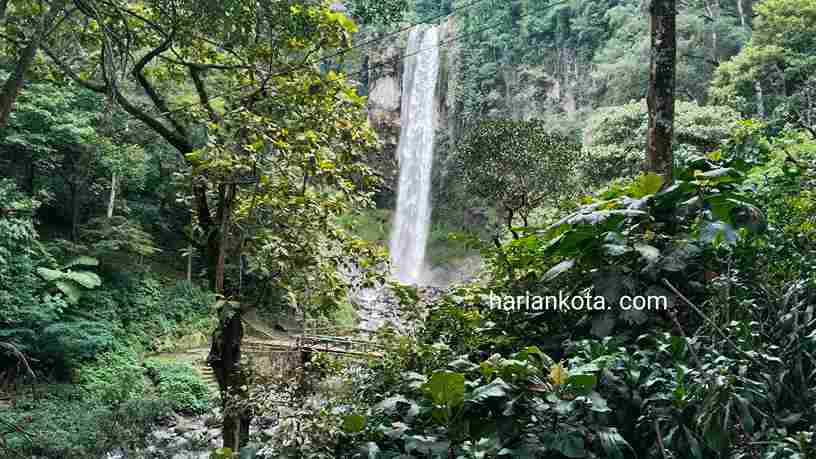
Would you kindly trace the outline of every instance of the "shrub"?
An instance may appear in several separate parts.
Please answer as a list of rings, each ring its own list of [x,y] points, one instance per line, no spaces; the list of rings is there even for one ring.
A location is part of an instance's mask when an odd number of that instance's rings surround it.
[[[100,456],[115,448],[131,449],[144,446],[145,440],[156,420],[168,414],[167,402],[152,398],[136,398],[114,405],[107,405],[97,400],[81,399],[81,390],[75,386],[61,385],[33,386],[32,391],[36,396],[27,395],[19,398],[14,408],[2,413],[3,421],[22,427],[30,436],[16,432],[6,436],[5,451],[0,447],[0,458],[42,457],[52,459],[86,459]]]
[[[210,389],[191,365],[185,363],[167,362],[154,358],[145,360],[144,365],[148,371],[149,376],[155,385],[159,396],[164,399],[168,400],[174,410],[186,413],[203,413],[210,409],[213,405],[215,395]]]
[[[96,361],[82,366],[77,372],[75,380],[84,391],[93,399],[99,400],[104,403],[115,405],[139,396],[145,392],[147,388],[145,382],[143,369],[138,363],[138,354],[133,348],[118,345],[116,348],[101,354]]]

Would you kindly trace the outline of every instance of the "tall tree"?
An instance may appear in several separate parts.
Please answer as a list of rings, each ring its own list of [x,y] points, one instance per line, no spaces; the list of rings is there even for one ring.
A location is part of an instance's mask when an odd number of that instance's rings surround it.
[[[51,31],[55,21],[65,8],[66,0],[54,0],[50,2],[41,2],[37,5],[17,2],[15,13],[20,10],[22,14],[14,14],[6,18],[9,5],[5,0],[0,5],[0,21],[13,22],[4,28],[13,30],[23,38],[4,37],[9,41],[13,41],[12,45],[19,50],[13,69],[0,88],[0,129],[5,127],[16,100],[25,82],[26,73],[34,61],[41,42]],[[11,7],[15,6],[13,1]]]
[[[63,41],[44,44],[43,49],[61,71],[82,86],[110,97],[125,111],[164,138],[185,162],[194,224],[192,242],[203,253],[210,284],[220,297],[219,326],[214,332],[209,360],[220,386],[224,408],[224,447],[237,451],[248,441],[250,410],[246,409],[246,373],[242,365],[243,312],[250,303],[246,272],[248,268],[260,290],[285,289],[302,304],[318,304],[304,292],[324,294],[327,286],[333,298],[339,296],[338,280],[326,265],[331,260],[337,267],[337,241],[342,238],[331,223],[355,201],[368,196],[358,190],[368,175],[359,156],[375,142],[363,112],[364,101],[356,95],[343,75],[321,71],[316,58],[348,49],[355,24],[341,11],[317,1],[287,0],[277,2],[234,0],[223,2],[167,1],[74,0],[82,20],[67,32],[76,36],[69,49]],[[88,47],[78,52],[74,42]]]
[[[646,169],[664,177],[664,184],[672,183],[673,159],[672,145],[675,105],[676,45],[676,0],[653,0],[650,6],[651,24],[651,43],[650,76],[647,99],[649,118],[646,159]]]

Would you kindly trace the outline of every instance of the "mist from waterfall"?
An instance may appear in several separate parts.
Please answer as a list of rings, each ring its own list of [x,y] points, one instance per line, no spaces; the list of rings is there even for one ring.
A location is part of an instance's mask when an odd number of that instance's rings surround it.
[[[393,275],[401,282],[409,284],[418,284],[422,276],[431,215],[430,195],[434,140],[436,124],[435,90],[439,68],[438,28],[434,26],[423,30],[413,29],[410,33],[405,54],[401,108],[401,129],[398,147],[398,156],[400,169],[397,204],[390,244]]]

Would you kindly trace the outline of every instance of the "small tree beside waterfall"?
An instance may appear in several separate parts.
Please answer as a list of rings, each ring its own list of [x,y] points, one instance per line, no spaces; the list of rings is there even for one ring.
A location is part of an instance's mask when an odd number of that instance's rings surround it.
[[[576,169],[580,153],[580,145],[565,137],[548,131],[546,125],[540,121],[488,120],[479,123],[469,131],[451,157],[449,183],[460,188],[462,196],[476,199],[496,209],[498,225],[504,225],[516,236],[513,229],[518,223],[528,227],[531,212],[546,204],[556,204],[565,198],[574,195],[578,189]]]

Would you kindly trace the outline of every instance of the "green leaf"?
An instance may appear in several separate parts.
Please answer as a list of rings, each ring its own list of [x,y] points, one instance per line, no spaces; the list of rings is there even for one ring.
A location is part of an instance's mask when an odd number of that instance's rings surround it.
[[[352,434],[361,432],[365,427],[366,421],[366,417],[358,414],[353,414],[345,416],[341,427],[344,432]]]
[[[405,440],[405,448],[408,453],[416,452],[435,457],[442,453],[446,453],[450,446],[450,441],[442,440],[434,436],[414,435]]]
[[[652,172],[648,172],[637,177],[631,186],[629,190],[633,197],[640,198],[657,193],[661,188],[664,182],[664,178],[661,176]]]
[[[592,374],[570,374],[566,381],[566,384],[577,390],[582,393],[588,393],[594,388],[597,383],[597,377]]]
[[[74,283],[62,280],[56,280],[55,283],[56,287],[66,295],[66,301],[72,305],[76,305],[81,297],[81,290],[78,289]]]
[[[447,365],[452,369],[464,373],[476,370],[480,367],[476,364],[465,359],[458,359]]]
[[[98,259],[88,256],[80,256],[75,258],[66,264],[62,269],[66,269],[75,266],[88,266],[95,267],[99,265]]]
[[[88,289],[92,289],[96,288],[100,286],[102,282],[100,277],[96,274],[91,272],[81,271],[69,271],[64,274],[63,278],[72,280],[73,281]]]
[[[611,412],[611,410],[608,406],[607,402],[597,391],[592,391],[589,396],[591,404],[590,410],[597,412],[601,412],[605,413],[607,412]]]
[[[61,271],[54,270],[46,268],[41,267],[37,269],[37,273],[44,279],[49,282],[54,281],[62,277],[64,273]]]
[[[631,446],[617,430],[616,428],[610,427],[600,429],[597,433],[601,447],[604,452],[606,457],[610,459],[624,459],[624,448],[628,449],[635,456],[635,451]]]
[[[536,365],[538,368],[545,369],[549,369],[554,363],[551,357],[544,353],[541,349],[536,346],[528,346],[512,356],[515,359],[526,361]]]
[[[489,384],[479,387],[473,391],[469,398],[469,401],[475,403],[480,404],[484,403],[487,399],[494,398],[509,398],[510,395],[511,387],[500,378],[497,378]]]
[[[422,386],[423,392],[437,405],[452,408],[458,406],[464,401],[465,385],[465,379],[464,374],[446,371],[436,371],[431,377],[429,381]]]
[[[562,432],[555,435],[552,443],[551,448],[570,458],[582,458],[587,456],[586,449],[585,451],[583,438],[574,433],[564,433]]]
[[[371,409],[376,413],[383,413],[390,416],[399,415],[409,420],[414,418],[419,412],[419,407],[413,400],[409,400],[402,396],[398,395],[387,398],[376,405]]]
[[[625,245],[611,244],[603,244],[602,248],[607,255],[614,257],[620,256],[628,253],[631,249],[630,247]]]
[[[369,459],[375,459],[380,457],[380,449],[378,445],[374,442],[368,442],[360,447],[360,452],[363,453],[363,456]]]
[[[706,179],[717,179],[716,181],[719,183],[736,180],[744,175],[737,170],[732,168],[718,168],[699,174],[695,174],[699,177],[702,177]]]

